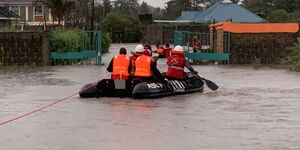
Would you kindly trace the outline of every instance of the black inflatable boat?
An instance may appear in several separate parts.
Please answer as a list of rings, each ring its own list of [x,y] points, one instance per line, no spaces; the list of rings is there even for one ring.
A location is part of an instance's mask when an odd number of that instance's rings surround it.
[[[195,92],[203,92],[205,80],[199,76],[191,73],[187,73],[185,79],[181,80],[170,80],[166,79],[166,82],[143,82],[140,78],[136,78],[125,80],[118,80],[106,79],[102,80],[97,83],[91,83],[84,86],[79,93],[80,97],[84,98],[101,97],[124,97],[143,98],[147,98],[160,97],[172,95],[183,94]]]

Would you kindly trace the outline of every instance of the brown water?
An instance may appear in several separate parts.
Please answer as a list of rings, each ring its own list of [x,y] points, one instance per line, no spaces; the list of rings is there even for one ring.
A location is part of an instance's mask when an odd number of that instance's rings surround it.
[[[167,150],[197,150],[201,149],[224,150],[230,149],[247,150],[293,150],[300,149],[300,74],[284,70],[265,68],[256,71],[250,67],[232,66],[194,66],[201,75],[217,83],[220,87],[219,91],[214,92],[206,88],[204,93],[198,93],[154,99],[137,100],[129,98],[102,98],[82,99],[76,96],[51,107],[10,123],[0,126],[0,150],[17,150],[21,149],[36,150],[146,150],[160,149]],[[58,66],[21,71],[0,70],[0,122],[7,120],[45,105],[78,91],[84,84],[98,80],[108,75],[106,67],[115,51],[104,56],[103,60],[106,66],[86,65]],[[164,60],[160,60],[159,65],[160,70],[165,70]],[[136,45],[126,44],[126,49],[132,49]],[[121,45],[113,44],[112,49],[119,49]]]

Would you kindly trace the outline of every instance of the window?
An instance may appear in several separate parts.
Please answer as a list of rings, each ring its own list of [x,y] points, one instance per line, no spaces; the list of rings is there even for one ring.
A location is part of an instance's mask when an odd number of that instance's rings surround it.
[[[12,12],[17,15],[19,15],[19,7],[17,6],[11,6],[11,12]]]
[[[37,15],[43,15],[43,7],[41,6],[35,6],[34,9],[34,14]]]

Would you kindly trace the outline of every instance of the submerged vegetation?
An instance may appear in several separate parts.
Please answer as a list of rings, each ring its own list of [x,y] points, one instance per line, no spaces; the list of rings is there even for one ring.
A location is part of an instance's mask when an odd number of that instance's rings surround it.
[[[258,69],[259,69],[263,66],[262,65],[260,58],[255,57],[252,59],[252,63],[251,63],[253,67],[253,68]]]

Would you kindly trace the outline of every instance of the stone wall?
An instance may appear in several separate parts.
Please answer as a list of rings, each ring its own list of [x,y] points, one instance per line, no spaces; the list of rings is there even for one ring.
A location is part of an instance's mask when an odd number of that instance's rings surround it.
[[[41,65],[49,65],[50,59],[49,57],[50,53],[49,45],[50,43],[50,38],[48,33],[42,32],[0,32],[0,63],[3,65],[28,65],[32,64]]]
[[[289,47],[293,46],[293,43],[296,43],[300,33],[251,33],[253,34],[245,33],[238,34],[234,33],[231,33],[231,54],[230,58],[232,64],[247,64],[252,62],[255,57],[260,59],[261,63],[266,64],[276,63],[280,63],[281,59],[289,55],[290,52]]]
[[[176,29],[180,31],[202,32],[208,33],[209,32],[209,28],[208,25],[167,25],[151,25],[147,26],[143,34],[143,37],[142,42],[146,42],[148,41],[152,43],[152,44],[156,44],[157,42],[164,43],[168,43],[173,44],[174,42],[174,33]]]

